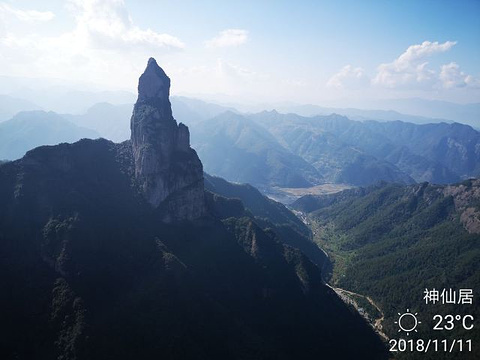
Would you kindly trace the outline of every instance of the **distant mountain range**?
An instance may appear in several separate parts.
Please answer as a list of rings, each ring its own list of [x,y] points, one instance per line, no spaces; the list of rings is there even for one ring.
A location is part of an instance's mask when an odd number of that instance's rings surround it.
[[[27,100],[17,98],[6,95],[0,95],[0,122],[11,119],[15,115],[20,112],[24,111],[41,110],[39,106]]]
[[[373,102],[371,106],[378,109],[389,109],[408,114],[413,114],[419,116],[434,118],[448,119],[453,121],[470,125],[480,130],[480,103],[460,104],[445,101],[421,99],[419,98],[410,98],[408,99],[398,99],[384,100]]]
[[[0,94],[18,99],[24,100],[36,106],[35,108],[22,107],[17,111],[38,110],[53,111],[58,113],[81,114],[97,103],[106,102],[117,105],[135,102],[135,94],[127,91],[119,90],[103,90],[92,84],[75,84],[58,79],[44,78],[27,78],[8,76],[0,76]],[[0,117],[0,122],[5,119]]]
[[[293,114],[283,114],[274,111],[255,114],[250,116],[251,119],[269,129],[276,139],[285,145],[285,147],[311,164],[323,175],[326,181],[337,183],[346,183],[356,185],[362,185],[374,183],[383,180],[393,182],[410,183],[415,182],[408,174],[404,173],[394,165],[359,149],[338,138],[336,134],[325,129],[322,125],[330,121],[337,123],[339,127],[343,127],[348,119],[344,117],[333,115],[325,117],[306,118]]]
[[[265,111],[253,114],[243,114],[234,109],[183,97],[172,97],[171,102],[174,116],[180,121],[189,125],[193,144],[199,153],[207,172],[235,182],[249,183],[263,189],[274,187],[308,187],[327,182],[364,186],[379,181],[407,183],[427,181],[435,183],[449,183],[480,174],[480,146],[479,133],[469,126],[456,123],[415,124],[399,121],[355,121],[340,115],[333,115],[306,117],[295,114],[283,114],[276,111]],[[115,105],[108,103],[97,103],[81,115],[64,114],[54,118],[58,125],[61,117],[66,120],[65,126],[72,129],[72,139],[101,136],[117,142],[128,139],[130,130],[131,106],[127,104]],[[21,135],[24,139],[15,146],[18,150],[2,153],[6,159],[17,158],[33,146],[47,144],[45,136],[36,136],[35,141],[29,142],[30,132],[22,125],[12,126],[19,118],[12,121],[9,126],[0,128],[0,136],[10,137],[9,132]],[[60,130],[48,143],[70,141],[70,137],[62,137]],[[22,119],[33,118],[39,114],[34,112],[29,115],[22,115]],[[34,126],[41,126],[46,120],[46,116]],[[82,129],[92,129],[95,133],[82,132]],[[72,128],[72,123],[81,129]]]
[[[0,159],[3,157],[11,160],[20,158],[27,151],[41,145],[51,145],[63,142],[72,142],[84,138],[95,138],[102,137],[117,142],[121,142],[130,138],[130,122],[133,104],[122,104],[116,105],[106,102],[97,103],[90,107],[85,113],[76,115],[68,114],[59,114],[54,112],[36,111],[39,107],[27,101],[17,99],[7,96],[0,95],[0,138],[6,139],[0,146]],[[178,121],[189,124],[198,122],[230,110],[227,108],[193,99],[172,97],[171,101],[173,110]],[[13,141],[8,139],[15,139],[15,145],[11,145]],[[20,112],[17,116],[12,116]],[[11,120],[2,122],[2,120]]]
[[[116,142],[120,142],[129,139],[130,135],[130,121],[132,114],[132,104],[124,104],[116,105],[106,102],[96,104],[91,107],[83,114],[77,115],[65,114],[61,115],[68,120],[80,126],[89,128],[96,131],[106,138]],[[207,103],[200,100],[181,97],[170,97],[173,112],[177,121],[181,122],[190,126],[204,120],[207,120],[227,111],[237,111],[234,109],[229,108]]]
[[[259,187],[304,187],[324,182],[344,183],[361,186],[383,181],[405,183],[428,181],[436,183],[449,183],[480,174],[480,134],[468,125],[443,123],[419,125],[401,122],[354,121],[339,115],[304,117],[294,114],[281,114],[275,111],[246,115],[229,113],[192,125],[192,138],[208,171],[232,181],[247,182]]]
[[[325,107],[314,105],[296,105],[284,106],[280,105],[274,108],[276,110],[283,113],[294,113],[303,116],[310,117],[320,115],[324,115],[337,114],[346,116],[352,120],[363,121],[367,120],[388,121],[400,121],[409,122],[417,124],[435,123],[442,122],[453,122],[453,120],[448,120],[441,118],[434,118],[425,116],[411,115],[392,110],[374,110],[351,108]]]
[[[232,112],[226,112],[216,117],[191,126],[192,138],[192,143],[197,150],[204,164],[206,171],[216,175],[224,177],[232,181],[250,183],[257,186],[309,187],[322,182],[322,177],[316,169],[303,159],[283,147],[271,134],[268,130],[243,116]]]
[[[205,97],[199,96],[207,101],[232,107],[244,113],[255,113],[267,110],[267,111],[276,110],[283,113],[295,113],[304,116],[329,115],[333,113],[346,116],[353,120],[402,121],[420,124],[442,122],[457,122],[470,125],[476,129],[480,129],[480,103],[461,104],[444,101],[415,98],[393,99],[360,100],[350,99],[341,103],[330,105],[299,104],[290,102],[262,103],[256,104],[237,103],[226,97]]]
[[[176,119],[190,126],[201,121],[210,119],[228,111],[238,113],[236,109],[232,107],[228,107],[206,102],[198,99],[191,98],[180,96],[172,96],[171,98],[172,110]]]
[[[0,159],[6,159],[11,160],[21,158],[28,151],[42,145],[53,145],[65,142],[74,142],[84,138],[90,138],[94,139],[100,137],[99,133],[93,130],[78,126],[59,115],[52,112],[35,111],[29,112],[20,112],[11,119],[0,123]]]
[[[456,123],[452,124],[443,123],[419,125],[401,122],[377,122],[373,121],[363,122],[353,121],[345,117],[336,115],[310,117],[303,117],[293,114],[283,114],[273,111],[251,115],[250,118],[262,124],[295,153],[310,162],[330,181],[364,185],[380,180],[409,183],[413,179],[418,182],[429,181],[436,183],[445,183],[454,182],[480,173],[480,133],[469,126]]]
[[[188,107],[195,109],[193,116],[187,116],[193,118],[200,115],[205,118],[210,118],[219,114],[210,112],[213,107],[223,108],[227,110],[251,113],[274,110],[284,113],[294,113],[304,116],[329,115],[333,113],[346,116],[353,120],[402,121],[420,124],[442,122],[457,122],[470,125],[476,129],[480,129],[480,103],[461,104],[445,101],[414,98],[359,100],[351,99],[347,101],[325,104],[300,104],[289,102],[263,103],[246,103],[236,102],[232,96],[195,94],[197,95],[175,96],[175,98],[181,99],[183,104],[189,103]],[[2,105],[1,96],[8,96],[34,104],[35,108],[22,106],[16,111],[40,110],[53,111],[58,113],[81,114],[97,103],[108,102],[115,105],[126,104],[134,104],[136,96],[133,92],[121,90],[103,90],[100,85],[92,84],[72,83],[61,79],[43,78],[27,78],[11,76],[0,76],[0,105]],[[8,119],[16,113],[9,111],[9,116],[2,117],[0,111],[0,121]],[[5,111],[5,107],[0,106],[1,111]],[[182,111],[178,108],[178,114]]]
[[[65,114],[61,115],[65,119],[79,126],[92,129],[100,134],[105,138],[117,142],[121,142],[127,140],[130,136],[130,127],[129,125],[132,114],[132,105],[130,104],[115,105],[105,102],[101,103],[98,103],[89,108],[84,114],[78,115]]]

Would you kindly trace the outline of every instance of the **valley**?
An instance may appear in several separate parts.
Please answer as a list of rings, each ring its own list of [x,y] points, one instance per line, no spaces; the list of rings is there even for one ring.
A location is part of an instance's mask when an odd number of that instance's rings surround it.
[[[431,329],[431,319],[436,312],[443,314],[460,310],[453,305],[445,305],[434,307],[426,305],[423,296],[424,290],[434,288],[468,288],[477,289],[480,282],[480,236],[475,225],[480,221],[479,192],[479,179],[472,179],[459,184],[444,186],[425,184],[405,186],[389,184],[381,184],[364,189],[352,189],[330,195],[306,195],[291,205],[297,215],[311,228],[313,241],[327,253],[327,261],[322,268],[323,280],[332,287],[347,304],[351,304],[359,313],[363,315],[382,337],[390,339],[398,337],[396,324],[397,314],[413,308],[419,313],[424,324],[412,338],[440,336]],[[445,334],[446,338],[461,337],[479,339],[480,333],[477,329],[470,332],[458,328],[451,334]],[[476,316],[479,312],[479,302],[475,301],[461,311]],[[475,359],[476,353],[464,355],[466,359]],[[416,359],[406,354],[401,354],[400,359]]]
[[[288,205],[292,203],[296,200],[305,195],[317,195],[332,194],[347,189],[352,188],[352,185],[344,184],[326,183],[310,187],[302,188],[290,188],[274,187],[263,189],[263,193],[267,196],[273,199],[286,205]]]

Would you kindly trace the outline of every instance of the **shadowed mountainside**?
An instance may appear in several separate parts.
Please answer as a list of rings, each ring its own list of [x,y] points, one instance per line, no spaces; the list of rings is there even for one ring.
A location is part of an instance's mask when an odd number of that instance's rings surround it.
[[[386,352],[380,340],[358,314],[347,307],[322,281],[319,269],[300,251],[283,243],[275,225],[271,228],[265,226],[268,219],[260,221],[246,211],[240,201],[207,192],[204,196],[204,213],[180,217],[184,208],[176,199],[187,199],[191,186],[179,187],[158,202],[152,202],[143,170],[153,169],[139,155],[138,147],[158,145],[148,160],[155,162],[167,152],[179,149],[187,154],[188,139],[177,134],[186,130],[164,131],[156,140],[144,137],[118,144],[102,139],[40,147],[28,152],[23,158],[0,166],[0,277],[4,290],[0,294],[2,326],[0,332],[0,357],[7,359],[143,359],[156,357],[166,359],[282,359],[354,358],[386,359]],[[168,115],[167,99],[162,96],[160,108],[156,97],[164,94],[166,81],[162,74],[161,83],[141,82],[139,98],[132,120],[137,127],[134,134],[141,135],[143,125],[152,137],[161,126],[181,127],[168,117],[157,116],[159,111]],[[168,167],[152,173],[156,180],[165,178],[181,181],[182,174],[175,167],[189,158],[172,156]],[[268,203],[265,209],[275,209],[272,223],[283,219],[296,223],[278,204]],[[248,201],[254,212],[262,213]]]

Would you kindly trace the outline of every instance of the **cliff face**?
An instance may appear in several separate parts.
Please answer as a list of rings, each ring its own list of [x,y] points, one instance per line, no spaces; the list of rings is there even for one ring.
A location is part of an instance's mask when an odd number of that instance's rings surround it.
[[[135,166],[135,175],[147,201],[155,208],[162,206],[165,210],[163,217],[163,221],[191,220],[202,216],[205,212],[203,177],[203,167],[195,151],[190,148],[189,133],[188,127],[181,123],[177,125],[176,121],[173,117],[169,98],[170,80],[154,59],[150,58],[146,69],[139,79],[138,92],[138,99],[134,107],[131,123],[131,137]]]

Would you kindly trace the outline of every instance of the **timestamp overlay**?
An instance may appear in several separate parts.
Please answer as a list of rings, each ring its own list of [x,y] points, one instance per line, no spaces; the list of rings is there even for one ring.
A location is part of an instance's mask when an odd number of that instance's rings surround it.
[[[388,341],[390,352],[398,354],[403,353],[417,353],[432,354],[449,353],[453,356],[462,354],[471,355],[479,352],[478,346],[472,336],[477,326],[477,320],[473,313],[474,293],[473,289],[427,289],[422,294],[423,307],[428,306],[431,311],[422,313],[412,308],[403,309],[398,314],[394,323],[397,330],[397,336]],[[424,338],[421,333],[429,335]],[[444,313],[446,308],[450,313]]]

